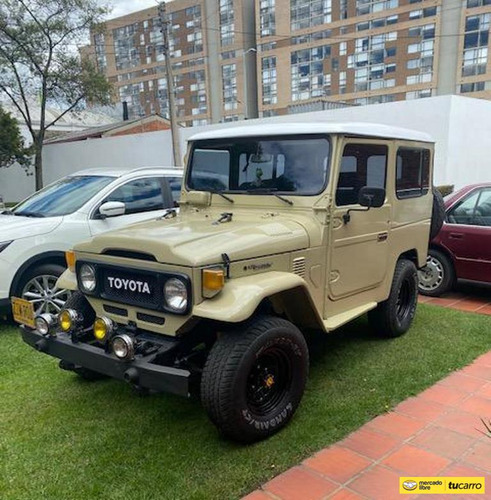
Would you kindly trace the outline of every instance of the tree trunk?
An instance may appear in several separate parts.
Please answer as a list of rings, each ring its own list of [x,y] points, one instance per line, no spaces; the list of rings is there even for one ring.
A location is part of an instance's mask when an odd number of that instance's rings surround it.
[[[35,186],[37,191],[43,188],[43,171],[42,150],[43,144],[42,139],[40,142],[39,136],[35,142],[34,147],[35,145],[35,160],[34,164],[35,170]]]

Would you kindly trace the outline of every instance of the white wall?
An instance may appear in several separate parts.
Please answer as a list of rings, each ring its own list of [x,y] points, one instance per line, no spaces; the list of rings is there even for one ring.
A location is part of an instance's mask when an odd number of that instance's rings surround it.
[[[473,182],[491,180],[491,161],[489,157],[491,142],[491,102],[459,96],[443,96],[417,100],[348,108],[213,125],[202,127],[181,129],[181,155],[185,154],[187,138],[204,130],[280,122],[317,122],[328,121],[347,122],[351,121],[380,123],[414,129],[429,133],[436,141],[435,172],[435,184],[455,184],[457,188]],[[44,149],[44,178],[47,183],[79,170],[97,167],[133,168],[142,166],[173,165],[170,130],[151,133],[48,145]],[[0,169],[0,193],[8,201],[19,201],[34,190],[33,177],[27,178],[21,169]]]
[[[129,169],[144,166],[164,166],[173,165],[171,142],[171,136],[169,130],[136,135],[112,137],[75,142],[45,145],[43,152],[43,170],[44,186],[64,176],[84,169],[104,167],[125,168]],[[11,202],[19,201],[30,195],[35,189],[34,175],[27,177],[22,168],[14,166],[8,169],[0,169],[0,195],[4,196],[4,201]]]

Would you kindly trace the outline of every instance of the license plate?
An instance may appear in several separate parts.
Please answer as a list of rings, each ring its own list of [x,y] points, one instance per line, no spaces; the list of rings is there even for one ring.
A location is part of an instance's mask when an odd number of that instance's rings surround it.
[[[22,324],[34,329],[35,327],[35,316],[34,305],[30,302],[26,300],[14,297],[11,301],[12,305],[13,314],[14,320],[18,323]]]

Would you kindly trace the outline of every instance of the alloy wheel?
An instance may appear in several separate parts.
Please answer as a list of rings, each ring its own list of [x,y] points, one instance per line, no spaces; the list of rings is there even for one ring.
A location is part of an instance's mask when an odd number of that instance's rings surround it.
[[[71,294],[69,290],[57,288],[57,283],[58,277],[53,275],[41,275],[35,277],[28,281],[24,287],[22,294],[22,298],[29,301],[34,305],[35,313],[37,315],[44,313],[56,314],[60,312]]]
[[[419,286],[421,290],[428,291],[432,291],[438,288],[442,283],[445,277],[445,272],[442,264],[439,260],[434,257],[430,255],[427,259],[427,262],[425,267],[418,271]]]

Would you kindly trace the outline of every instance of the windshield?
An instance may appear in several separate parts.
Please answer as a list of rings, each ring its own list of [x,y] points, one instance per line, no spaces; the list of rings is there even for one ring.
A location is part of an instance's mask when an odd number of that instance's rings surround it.
[[[18,216],[41,217],[48,217],[68,215],[79,209],[102,189],[115,179],[113,177],[101,176],[74,176],[72,177],[67,177],[48,186],[35,194],[15,207],[13,214]]]
[[[316,195],[324,190],[329,174],[330,142],[326,136],[309,136],[258,138],[240,138],[217,140],[194,141],[188,179],[188,188],[194,190],[234,193],[265,194],[269,192],[300,195]]]

